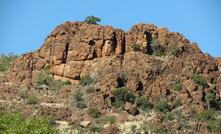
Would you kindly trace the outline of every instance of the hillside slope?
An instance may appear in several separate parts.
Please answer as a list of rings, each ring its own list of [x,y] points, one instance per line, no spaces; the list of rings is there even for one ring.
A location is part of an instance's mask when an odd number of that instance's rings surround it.
[[[211,122],[217,125],[221,123],[219,117],[221,90],[221,65],[220,59],[214,58],[207,54],[202,53],[196,44],[191,42],[180,34],[176,32],[171,32],[164,28],[160,28],[151,24],[140,24],[134,25],[127,33],[120,29],[115,29],[110,26],[103,26],[83,23],[81,22],[66,22],[57,27],[46,39],[41,48],[33,52],[22,55],[15,60],[0,87],[2,94],[1,99],[7,102],[12,102],[12,98],[7,96],[13,96],[18,109],[26,115],[52,115],[56,120],[65,121],[71,124],[90,122],[92,125],[97,123],[98,117],[100,118],[109,116],[113,118],[116,116],[116,123],[105,128],[101,133],[106,133],[120,129],[120,133],[132,131],[145,131],[144,126],[148,127],[148,131],[153,131],[157,133],[166,132],[192,133],[199,132],[221,132],[221,128],[215,125],[211,126]],[[27,104],[22,94],[33,95],[40,100],[35,105]],[[202,117],[205,111],[214,113],[208,115],[212,118],[205,119]],[[129,129],[137,125],[135,130]],[[13,87],[17,89],[12,91]]]

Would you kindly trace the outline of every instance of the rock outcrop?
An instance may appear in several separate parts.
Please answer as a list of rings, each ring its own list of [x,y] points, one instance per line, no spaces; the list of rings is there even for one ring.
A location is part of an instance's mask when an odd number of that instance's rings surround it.
[[[115,29],[110,26],[104,26],[81,23],[82,22],[66,22],[59,26],[46,38],[44,43],[40,49],[34,52],[28,53],[21,56],[14,62],[10,73],[7,77],[8,81],[12,81],[18,83],[23,86],[33,85],[43,69],[49,66],[50,72],[55,79],[67,79],[77,84],[82,76],[89,75],[93,78],[95,85],[103,95],[108,97],[100,97],[100,99],[106,99],[110,96],[111,89],[117,87],[126,87],[138,96],[143,95],[147,96],[151,102],[155,103],[163,98],[168,99],[172,108],[175,104],[175,100],[180,100],[185,110],[193,110],[200,111],[205,109],[205,94],[210,91],[216,95],[216,99],[220,99],[221,82],[220,69],[220,59],[216,59],[207,54],[202,53],[195,43],[191,43],[179,33],[171,32],[164,28],[160,28],[151,24],[138,24],[134,26],[127,32],[119,29]],[[208,86],[199,85],[191,80],[192,74],[198,74],[204,78]],[[178,92],[173,91],[173,87],[178,81],[182,86],[182,90]],[[105,104],[100,109],[110,107]],[[132,45],[137,45],[136,51]],[[104,100],[97,103],[107,102]]]

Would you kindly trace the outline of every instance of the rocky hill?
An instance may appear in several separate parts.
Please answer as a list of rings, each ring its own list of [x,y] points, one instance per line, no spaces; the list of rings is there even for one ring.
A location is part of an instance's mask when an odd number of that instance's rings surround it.
[[[66,125],[58,125],[61,134],[64,126],[72,133],[83,132],[81,133],[94,132],[94,129],[103,134],[110,133],[180,133],[208,133],[212,132],[219,133],[221,132],[219,112],[220,108],[221,86],[221,60],[210,56],[201,52],[196,43],[192,43],[182,35],[176,32],[171,32],[164,28],[160,28],[151,24],[140,24],[134,25],[127,33],[120,29],[115,29],[110,26],[105,26],[90,24],[79,22],[65,22],[57,27],[45,40],[41,48],[33,52],[27,53],[20,56],[14,61],[10,69],[5,75],[0,88],[2,104],[7,109],[11,109],[8,107],[15,106],[24,116],[52,116],[58,123]],[[31,96],[36,99],[36,103],[27,103]],[[78,125],[73,129],[72,127]]]

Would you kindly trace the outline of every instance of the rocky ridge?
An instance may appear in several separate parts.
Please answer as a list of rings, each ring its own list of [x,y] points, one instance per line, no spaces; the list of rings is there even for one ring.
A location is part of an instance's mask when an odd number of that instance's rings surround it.
[[[144,96],[151,102],[155,104],[163,99],[167,100],[171,111],[177,107],[177,100],[179,100],[180,105],[179,109],[187,115],[195,112],[199,113],[207,109],[206,94],[210,93],[214,95],[217,102],[221,99],[221,78],[220,67],[221,69],[220,59],[213,58],[209,54],[205,54],[201,52],[196,43],[192,43],[182,35],[176,32],[171,32],[165,28],[160,28],[151,24],[140,24],[134,25],[127,33],[120,29],[115,29],[110,26],[103,26],[83,23],[81,22],[65,22],[57,27],[45,40],[41,48],[33,52],[24,54],[15,60],[11,68],[9,73],[6,78],[7,82],[15,83],[21,87],[34,87],[39,76],[45,68],[49,68],[49,71],[53,78],[59,80],[68,80],[77,85],[81,78],[88,75],[93,79],[93,87],[97,91],[97,95],[90,95],[86,100],[88,106],[95,106],[104,114],[108,112],[112,107],[113,96],[111,92],[114,88],[124,87],[130,90],[135,96]],[[128,110],[125,105],[125,109],[128,113],[135,114],[137,109],[135,104],[128,104]],[[194,80],[193,75],[197,75],[203,82],[202,84]],[[179,91],[174,90],[174,85],[179,85]]]

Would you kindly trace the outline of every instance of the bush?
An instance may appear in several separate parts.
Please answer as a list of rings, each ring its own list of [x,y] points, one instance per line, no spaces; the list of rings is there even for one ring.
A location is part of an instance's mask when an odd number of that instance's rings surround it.
[[[211,132],[215,134],[216,133],[220,133],[221,131],[221,121],[218,120],[214,121],[210,121],[212,120],[208,121],[207,127],[209,128]]]
[[[169,107],[168,102],[167,100],[162,100],[158,101],[158,102],[155,107],[156,109],[157,110],[161,112],[165,113],[169,111]]]
[[[160,57],[165,55],[164,52],[160,51],[161,50],[156,50],[154,54],[155,54],[155,55]]]
[[[48,118],[42,117],[35,117],[23,118],[19,113],[15,112],[10,112],[12,113],[0,113],[0,133],[3,134],[56,134],[58,133],[54,126],[52,126],[51,122]]]
[[[67,85],[71,85],[72,83],[70,81],[66,80],[56,80],[49,74],[44,74],[40,75],[37,79],[37,85],[45,85],[51,88],[52,89],[56,89],[54,90],[61,88],[63,86]]]
[[[172,86],[172,90],[175,91],[180,91],[182,88],[182,86],[180,82],[178,82]]]
[[[77,90],[74,95],[74,102],[72,103],[76,103],[76,107],[82,109],[86,108],[87,107],[84,101],[83,94],[80,90]]]
[[[205,99],[207,103],[208,108],[210,108],[211,104],[211,103],[215,102],[215,96],[211,93],[207,93],[205,97]]]
[[[121,100],[115,99],[112,103],[112,105],[116,108],[123,108],[124,106],[124,104],[125,102]]]
[[[165,116],[165,120],[166,119],[170,121],[174,120],[175,118],[174,113],[170,112],[167,112]]]
[[[96,118],[100,117],[100,113],[98,109],[96,108],[90,108],[88,111],[88,113],[91,117]]]
[[[18,56],[11,53],[12,54],[6,55],[1,55],[0,58],[0,72],[4,72],[8,70],[11,64]]]
[[[206,85],[207,87],[207,83],[205,79],[201,76],[197,74],[192,74],[191,78],[193,82],[199,85],[201,85],[205,87]]]
[[[114,97],[114,101],[112,103],[113,106],[117,108],[122,107],[123,107],[125,102],[134,102],[135,97],[134,96],[131,91],[126,88],[122,87],[120,88],[115,88],[113,91],[112,89],[112,93]]]
[[[207,121],[215,118],[214,117],[215,112],[214,111],[209,109],[210,110],[204,110],[203,112],[199,113],[197,117],[198,117],[198,119],[205,121]]]
[[[116,116],[103,116],[101,117],[96,120],[97,123],[102,124],[109,123],[111,125],[115,123],[116,121]]]
[[[146,111],[150,110],[153,106],[148,100],[146,97],[139,97],[136,99],[136,103],[138,107],[144,111]]]
[[[39,99],[33,95],[28,95],[26,99],[26,103],[32,105],[38,104],[39,103]]]
[[[87,16],[84,21],[85,23],[89,24],[93,24],[97,25],[98,23],[99,21],[100,23],[101,19],[97,17],[93,16]]]
[[[134,43],[131,45],[131,48],[135,51],[140,51],[140,44]]]
[[[93,79],[89,76],[91,75],[84,75],[86,76],[82,76],[79,82],[79,84],[83,86],[87,86],[91,84],[93,81]]]
[[[178,54],[179,54],[181,50],[179,48],[175,47],[174,47],[170,49],[169,48],[168,54],[171,55],[178,56]]]
[[[136,125],[132,125],[131,128],[130,128],[133,133],[135,133],[137,129],[137,126]]]
[[[176,108],[182,105],[181,101],[178,99],[177,98],[174,102],[174,104],[175,108]]]

